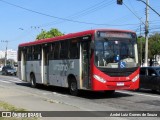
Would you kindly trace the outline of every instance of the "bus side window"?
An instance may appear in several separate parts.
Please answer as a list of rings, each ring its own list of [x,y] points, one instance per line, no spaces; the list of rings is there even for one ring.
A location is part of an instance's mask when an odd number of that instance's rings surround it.
[[[55,42],[54,55],[54,59],[59,59],[60,47],[60,43],[58,41],[56,44]]]
[[[33,46],[34,49],[32,55],[33,53],[33,60],[41,60],[41,46],[39,45],[35,46]]]
[[[76,41],[76,39],[70,40],[69,53],[69,58],[72,59],[78,59],[79,57],[79,48],[78,37]]]
[[[32,51],[32,46],[28,47],[27,48],[27,61],[31,61],[33,59],[32,56],[33,58],[32,54],[33,56]]]
[[[60,54],[60,59],[68,59],[68,41],[61,41]]]
[[[55,43],[51,43],[53,44],[50,44],[49,51],[49,59],[52,60],[54,59],[54,53],[55,47]]]

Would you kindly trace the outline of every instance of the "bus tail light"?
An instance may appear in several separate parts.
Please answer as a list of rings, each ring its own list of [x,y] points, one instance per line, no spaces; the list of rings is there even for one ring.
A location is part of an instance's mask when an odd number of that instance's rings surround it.
[[[101,77],[97,75],[93,75],[94,78],[100,82],[104,83],[108,82],[106,80]]]
[[[139,74],[135,76],[132,80],[132,82],[134,82],[138,80],[139,78]]]

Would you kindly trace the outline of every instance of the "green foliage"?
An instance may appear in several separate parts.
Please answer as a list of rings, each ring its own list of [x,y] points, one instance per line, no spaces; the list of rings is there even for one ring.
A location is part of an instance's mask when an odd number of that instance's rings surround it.
[[[155,33],[155,34],[149,36],[148,49],[148,58],[153,59],[154,56],[159,55],[160,55],[160,34],[159,33]],[[143,61],[144,60],[145,54],[145,39],[146,38],[142,37],[137,39],[139,40],[137,41],[138,45],[139,59],[139,63],[141,60],[141,56]]]
[[[138,53],[139,62],[140,64],[142,59],[143,60],[145,56],[145,51],[144,53],[145,49],[145,38],[144,37],[140,37],[140,39],[139,37],[137,41],[138,45],[138,51],[139,55]]]
[[[150,36],[149,39],[149,57],[152,58],[153,58],[154,55],[159,55],[160,53],[160,34],[156,33],[155,34]]]
[[[65,35],[58,30],[58,29],[53,28],[49,31],[47,31],[43,30],[38,36],[37,34],[36,40],[42,40],[40,39],[50,38],[58,36],[60,36]]]

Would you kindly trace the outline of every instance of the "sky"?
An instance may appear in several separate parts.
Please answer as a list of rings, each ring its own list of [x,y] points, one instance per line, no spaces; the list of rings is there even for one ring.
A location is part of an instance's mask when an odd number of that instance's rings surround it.
[[[135,31],[139,36],[140,32],[140,24],[141,26],[141,32],[144,36],[144,25],[146,17],[145,16],[145,4],[140,1],[134,0],[123,0],[123,5],[117,5],[117,0],[0,0],[0,50],[5,50],[6,46],[6,42],[3,41],[8,41],[8,49],[17,50],[20,43],[30,42],[35,40],[37,35],[43,30],[49,30],[52,28],[56,28],[60,31],[65,34],[87,30],[99,28],[109,28],[130,30]],[[154,12],[150,9],[149,12],[149,33],[153,35],[156,31],[160,33],[160,17]],[[160,0],[149,0],[149,5],[159,13],[160,13]]]

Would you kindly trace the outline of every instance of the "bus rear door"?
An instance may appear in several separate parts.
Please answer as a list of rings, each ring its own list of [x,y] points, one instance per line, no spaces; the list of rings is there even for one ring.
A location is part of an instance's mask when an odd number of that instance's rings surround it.
[[[42,58],[42,70],[43,68],[42,73],[43,71],[42,75],[43,73],[43,79],[42,77],[43,81],[44,84],[49,84],[49,67],[48,69],[49,65],[48,67],[49,63],[49,48],[50,47],[46,46],[44,48],[43,46],[43,50],[42,53],[43,51]]]

